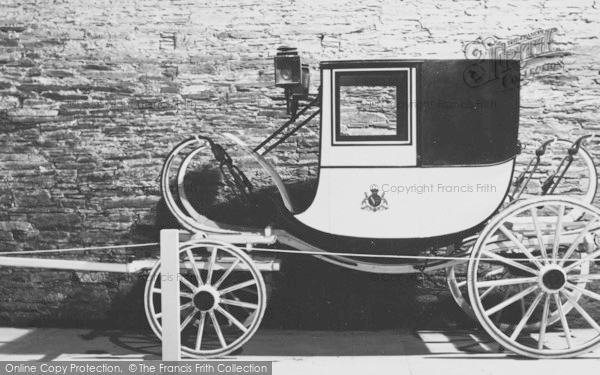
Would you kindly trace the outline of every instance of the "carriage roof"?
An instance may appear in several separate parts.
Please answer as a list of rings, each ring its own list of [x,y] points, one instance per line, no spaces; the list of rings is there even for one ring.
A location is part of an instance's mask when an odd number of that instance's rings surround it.
[[[361,67],[366,65],[371,66],[379,66],[383,67],[390,66],[395,66],[399,64],[408,63],[419,63],[425,61],[421,59],[365,59],[363,60],[335,60],[321,61],[319,67],[329,69],[327,68],[356,67]]]

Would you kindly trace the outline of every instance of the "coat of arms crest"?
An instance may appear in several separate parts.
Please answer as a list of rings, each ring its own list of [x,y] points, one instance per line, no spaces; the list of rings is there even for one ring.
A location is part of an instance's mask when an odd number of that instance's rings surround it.
[[[388,209],[388,203],[384,196],[385,196],[385,192],[380,195],[378,193],[379,190],[376,188],[371,188],[371,195],[365,192],[365,197],[361,204],[361,209],[366,210],[370,210],[376,212],[382,210]]]

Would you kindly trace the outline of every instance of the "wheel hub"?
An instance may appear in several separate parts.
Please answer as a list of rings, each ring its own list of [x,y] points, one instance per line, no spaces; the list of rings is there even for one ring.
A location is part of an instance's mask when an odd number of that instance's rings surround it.
[[[209,311],[213,309],[217,306],[219,299],[219,295],[215,289],[211,287],[203,286],[193,293],[192,302],[195,308],[201,311]]]
[[[545,292],[552,293],[556,293],[564,288],[567,280],[566,274],[560,266],[556,265],[551,265],[546,267],[541,270],[538,282],[540,286]]]

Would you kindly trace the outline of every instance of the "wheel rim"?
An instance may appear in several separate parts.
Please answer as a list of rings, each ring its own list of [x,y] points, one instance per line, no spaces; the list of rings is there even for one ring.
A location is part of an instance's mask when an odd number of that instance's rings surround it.
[[[199,240],[182,244],[179,251],[180,257],[181,344],[182,352],[192,357],[213,357],[226,355],[238,349],[253,336],[260,324],[266,308],[266,287],[262,276],[248,256],[238,248],[220,241],[210,240]],[[160,261],[151,270],[146,286],[145,295],[145,308],[148,321],[155,334],[160,338],[162,334],[161,320]]]
[[[534,357],[568,357],[590,351],[600,343],[600,315],[597,308],[600,304],[600,269],[597,262],[600,256],[600,252],[595,244],[595,234],[600,228],[600,212],[597,208],[573,199],[554,197],[543,197],[513,205],[492,220],[481,234],[473,249],[468,268],[468,286],[470,301],[475,315],[487,332],[502,345],[519,354]],[[481,277],[490,266],[499,264],[510,271],[495,280],[486,280]],[[509,313],[511,308],[523,311],[511,325],[503,325],[497,315]],[[487,304],[482,296],[492,287],[503,290],[502,299]],[[539,322],[537,331],[527,333],[526,326],[532,321]],[[569,212],[575,210],[582,212],[577,221],[569,221]],[[529,230],[524,224],[528,219],[530,223]],[[552,323],[556,323],[554,329],[548,329]]]

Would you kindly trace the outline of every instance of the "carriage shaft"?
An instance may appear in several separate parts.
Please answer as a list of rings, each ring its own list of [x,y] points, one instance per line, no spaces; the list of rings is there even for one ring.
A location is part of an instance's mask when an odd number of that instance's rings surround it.
[[[129,263],[114,263],[83,261],[76,260],[54,259],[15,257],[0,257],[0,266],[15,267],[52,269],[61,270],[99,272],[124,273],[136,273],[146,269],[152,268],[157,261],[156,259],[150,259],[136,260]],[[255,265],[261,271],[269,272],[272,271],[279,271],[281,262],[277,259],[255,259]],[[218,260],[215,266],[215,270],[219,270],[226,269],[232,262],[228,259]],[[208,259],[198,258],[196,261],[197,268],[205,270],[208,268]],[[245,270],[243,266],[238,266],[235,270]],[[183,267],[187,269],[189,265],[184,264]]]

